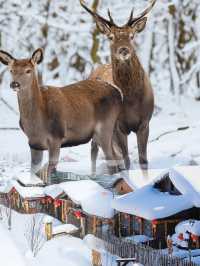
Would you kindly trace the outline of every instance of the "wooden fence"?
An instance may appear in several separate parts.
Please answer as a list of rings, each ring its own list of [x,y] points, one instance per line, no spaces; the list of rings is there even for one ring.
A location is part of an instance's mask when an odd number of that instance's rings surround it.
[[[104,234],[97,235],[97,238],[98,237],[104,241],[105,247],[108,252],[121,258],[130,258],[134,257],[138,262],[146,266],[195,266],[200,265],[194,263],[187,260],[182,259],[163,254],[163,251],[159,250],[152,249],[151,247],[143,245],[144,244],[136,244],[132,241],[120,239],[112,235]]]

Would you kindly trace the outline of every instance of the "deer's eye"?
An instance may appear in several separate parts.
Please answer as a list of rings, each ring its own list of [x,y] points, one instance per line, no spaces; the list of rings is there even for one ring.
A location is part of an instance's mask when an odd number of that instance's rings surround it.
[[[131,34],[130,36],[130,40],[133,40],[134,38],[134,34]]]
[[[26,72],[26,74],[29,74],[33,71],[31,69],[27,69]]]

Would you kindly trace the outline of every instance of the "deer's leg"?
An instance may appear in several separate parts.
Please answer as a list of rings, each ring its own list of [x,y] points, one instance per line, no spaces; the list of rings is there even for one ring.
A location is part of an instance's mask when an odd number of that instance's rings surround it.
[[[130,161],[128,147],[128,139],[127,135],[121,132],[121,130],[117,130],[115,134],[114,140],[120,149],[122,153],[125,166],[125,169],[128,170],[130,169]]]
[[[91,147],[91,154],[92,170],[92,175],[95,176],[96,174],[96,163],[98,155],[99,149],[97,142],[94,140],[92,140]]]
[[[48,164],[44,165],[46,166],[42,168],[40,175],[44,183],[49,184],[50,186],[51,182],[50,178],[53,171],[56,170],[56,166],[57,166],[59,160],[60,150],[61,145],[60,142],[52,142],[54,143],[50,143],[49,146],[48,150],[49,156]]]
[[[48,149],[49,155],[48,169],[47,174],[47,183],[50,184],[51,184],[51,180],[50,179],[51,173],[55,170],[56,170],[57,165],[59,161],[59,158],[61,145],[60,143],[54,142],[49,145],[49,151]]]
[[[104,153],[106,160],[108,168],[108,170],[110,174],[114,174],[118,172],[119,172],[118,164],[118,160],[115,153],[113,148],[112,137],[112,131],[107,128],[102,128],[103,135],[98,139],[100,140],[99,142],[102,149]]]
[[[33,175],[33,176],[39,173],[40,170],[42,165],[43,155],[43,151],[39,150],[36,150],[32,148],[30,148],[31,152],[31,175]]]
[[[139,162],[142,170],[147,170],[148,168],[147,151],[147,146],[149,134],[149,124],[143,124],[139,129],[137,133],[138,152],[139,154]]]

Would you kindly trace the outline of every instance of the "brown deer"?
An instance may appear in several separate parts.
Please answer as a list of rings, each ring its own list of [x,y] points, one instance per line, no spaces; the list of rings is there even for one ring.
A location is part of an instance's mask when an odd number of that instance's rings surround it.
[[[20,124],[22,129],[28,138],[31,152],[31,171],[34,175],[41,167],[44,149],[49,151],[49,160],[47,170],[47,175],[44,176],[49,184],[50,180],[49,176],[56,167],[59,159],[60,148],[74,146],[86,143],[92,139],[100,145],[103,150],[108,163],[108,167],[111,172],[117,172],[116,158],[112,146],[112,139],[114,127],[122,107],[122,96],[117,89],[105,82],[99,81],[86,80],[64,87],[60,88],[49,86],[39,86],[38,82],[37,65],[41,63],[43,59],[43,53],[42,49],[37,49],[30,59],[16,59],[6,52],[0,50],[0,60],[3,64],[8,65],[12,76],[11,88],[17,91],[20,114]]]
[[[135,132],[137,136],[139,159],[140,164],[142,169],[148,169],[147,151],[147,147],[149,132],[149,125],[154,109],[154,97],[152,88],[149,79],[142,66],[137,56],[134,45],[134,40],[135,34],[143,31],[147,21],[146,15],[151,11],[157,0],[152,0],[150,4],[142,13],[135,17],[133,17],[133,10],[128,21],[124,26],[116,25],[108,9],[109,21],[90,9],[86,6],[83,0],[79,0],[84,9],[92,15],[100,32],[107,36],[110,41],[112,65],[103,65],[91,74],[90,79],[93,80],[103,80],[115,85],[121,89],[124,95],[123,108],[118,121],[114,136],[114,140],[121,149],[125,162],[126,169],[130,169],[130,161],[128,153],[128,148],[127,137],[131,132]],[[93,148],[96,153],[96,158],[98,153],[98,146],[93,142]]]

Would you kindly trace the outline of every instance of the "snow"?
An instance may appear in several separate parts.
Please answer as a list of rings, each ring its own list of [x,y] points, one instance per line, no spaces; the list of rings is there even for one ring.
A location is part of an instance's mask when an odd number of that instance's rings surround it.
[[[111,202],[113,198],[113,194],[109,191],[105,189],[95,182],[91,180],[80,180],[82,181],[77,181],[67,182],[60,184],[60,186],[73,202],[77,204],[81,205],[82,209],[89,214],[94,215],[101,217],[108,218],[112,218],[114,214],[114,211],[111,206]]]
[[[151,240],[153,240],[153,239],[147,236],[143,235],[133,235],[135,236],[126,237],[125,239],[133,241],[133,242],[138,244],[139,243],[143,243],[147,242]]]
[[[1,263],[4,263],[5,266],[48,266],[54,266],[56,265],[61,266],[66,264],[70,266],[91,266],[91,251],[84,242],[83,240],[69,236],[63,236],[57,237],[51,240],[44,243],[44,245],[35,258],[33,257],[28,245],[25,237],[25,233],[27,229],[27,225],[29,225],[33,217],[33,215],[26,215],[17,213],[14,211],[12,211],[12,222],[11,231],[8,231],[7,226],[7,219],[5,215],[3,215],[3,220],[0,221],[0,236],[1,234],[0,249]],[[42,219],[45,224],[49,219],[53,222],[53,229],[62,224],[58,220],[54,219],[52,221],[52,217],[46,215],[38,214],[34,217],[37,219]]]
[[[55,225],[52,229],[53,236],[54,235],[55,235],[63,233],[70,234],[75,232],[79,229],[77,227],[71,224],[64,224],[56,226]]]
[[[44,189],[44,194],[51,197],[51,198],[55,199],[57,198],[64,193],[63,189],[58,185],[52,185],[50,186],[46,186]]]
[[[175,228],[175,232],[178,234],[182,233],[186,233],[187,231],[192,234],[199,236],[200,236],[200,221],[196,220],[188,220],[184,221],[178,224]]]
[[[0,222],[0,234],[1,238],[0,245],[0,252],[1,262],[6,266],[14,266],[12,265],[19,266],[24,266],[26,265],[23,258],[20,253],[16,246],[16,245],[13,241],[12,237],[11,237],[9,232],[5,230],[1,224]]]
[[[44,193],[43,188],[39,187],[24,187],[20,185],[17,181],[12,181],[12,185],[21,196],[21,197],[25,199],[28,198],[33,198],[44,197]]]
[[[149,185],[125,195],[121,196],[115,198],[112,203],[112,207],[118,211],[144,218],[148,220],[161,219],[170,216],[187,209],[194,207],[192,203],[189,196],[185,195],[176,196],[165,193],[160,192]]]
[[[43,185],[43,181],[35,175],[36,176],[34,176],[27,172],[23,172],[25,173],[21,173],[18,175],[17,175],[13,177],[15,178],[21,182],[24,186],[30,186]]]
[[[121,175],[124,179],[129,185],[133,190],[141,188],[153,182],[154,182],[155,179],[163,177],[167,172],[167,170],[165,169],[149,169],[147,173],[147,171],[143,171],[140,169],[136,169],[138,170],[134,170],[126,171],[122,172]]]
[[[199,179],[200,167],[198,166],[192,166],[188,167],[179,167],[171,170],[170,173],[170,178],[178,190],[183,194],[188,196],[195,207],[200,207],[200,190],[199,188],[200,184]]]
[[[30,265],[33,266],[52,266],[59,265],[59,266],[67,264],[67,266],[92,266],[91,261],[91,252],[89,248],[87,248],[87,247],[81,239],[75,238],[68,236],[64,236],[62,237],[56,238],[51,240],[47,242],[41,251],[38,255],[35,261]]]

